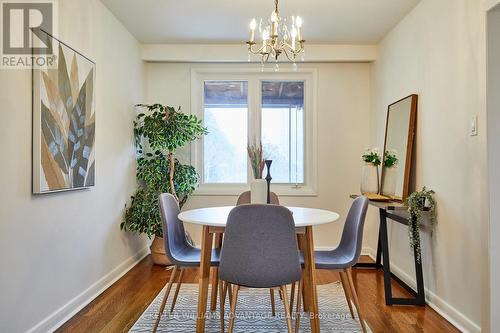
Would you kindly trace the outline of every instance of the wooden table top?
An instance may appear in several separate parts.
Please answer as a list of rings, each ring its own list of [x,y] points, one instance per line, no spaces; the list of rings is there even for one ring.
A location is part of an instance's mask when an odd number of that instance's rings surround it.
[[[378,208],[390,211],[406,211],[409,209],[403,203],[395,201],[378,201],[370,200],[369,203],[371,205]],[[361,195],[356,194],[352,194],[351,193],[350,198],[354,199],[360,196]],[[429,209],[424,207],[424,211],[428,211]]]

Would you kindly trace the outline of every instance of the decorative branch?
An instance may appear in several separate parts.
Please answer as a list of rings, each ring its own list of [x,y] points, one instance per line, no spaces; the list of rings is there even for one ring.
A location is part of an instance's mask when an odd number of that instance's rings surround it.
[[[247,150],[251,165],[255,180],[256,179],[262,179],[263,170],[264,168],[265,162],[263,158],[263,150],[262,145],[260,142],[259,146],[255,145],[249,145],[247,146]]]

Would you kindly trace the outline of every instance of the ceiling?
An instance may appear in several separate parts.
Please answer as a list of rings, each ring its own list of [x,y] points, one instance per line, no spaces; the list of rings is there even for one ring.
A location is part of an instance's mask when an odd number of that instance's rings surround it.
[[[252,17],[269,17],[274,5],[272,0],[101,0],[132,34],[142,43],[234,43],[248,40],[248,24]],[[304,38],[310,43],[361,44],[376,44],[421,1],[418,0],[280,0],[280,12],[281,16],[300,15],[304,22],[303,30]]]

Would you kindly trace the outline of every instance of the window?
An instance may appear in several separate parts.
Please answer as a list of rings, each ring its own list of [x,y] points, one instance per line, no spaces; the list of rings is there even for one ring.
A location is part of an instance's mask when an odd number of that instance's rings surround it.
[[[273,160],[271,171],[273,190],[282,195],[315,195],[316,145],[314,135],[315,118],[312,97],[315,73],[281,73],[272,75],[253,72],[218,73],[194,69],[192,77],[192,102],[193,112],[197,112],[210,132],[192,147],[192,157],[194,164],[201,176],[200,188],[194,194],[221,194],[236,195],[247,189],[253,176],[247,157],[247,143],[261,142],[264,149],[264,157]]]
[[[285,183],[302,184],[304,180],[304,81],[263,81],[261,85],[262,104],[261,107],[262,111],[261,138],[266,158],[273,160],[272,171],[273,180],[278,183]]]
[[[204,124],[210,132],[204,139],[203,154],[204,158],[203,169],[203,183],[247,183],[247,177],[247,130],[248,124],[247,81],[205,81],[204,86]]]

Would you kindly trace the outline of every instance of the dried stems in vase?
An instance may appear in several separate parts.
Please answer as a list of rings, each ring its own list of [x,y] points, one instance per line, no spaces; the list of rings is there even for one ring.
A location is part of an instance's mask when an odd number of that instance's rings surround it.
[[[265,163],[263,157],[263,151],[262,144],[257,145],[249,145],[247,146],[247,150],[250,161],[254,176],[255,179],[262,179],[263,171]]]

